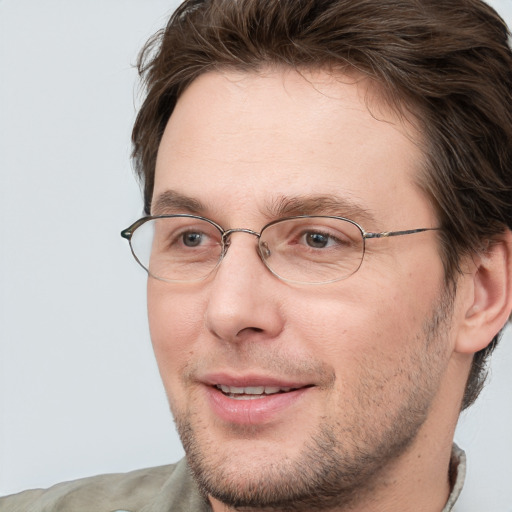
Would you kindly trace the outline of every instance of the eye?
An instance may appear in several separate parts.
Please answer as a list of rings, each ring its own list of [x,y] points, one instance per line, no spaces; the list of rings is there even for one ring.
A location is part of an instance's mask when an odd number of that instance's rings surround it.
[[[337,230],[336,234],[323,231],[316,230],[306,230],[302,232],[297,242],[312,249],[325,249],[329,248],[336,249],[340,249],[350,244],[349,239],[341,232]]]
[[[324,248],[333,243],[332,237],[327,234],[319,232],[308,232],[303,235],[304,240],[307,245],[313,248],[319,249]]]
[[[183,251],[189,252],[206,249],[220,244],[220,235],[214,227],[206,223],[187,218],[164,218],[156,225],[155,234],[155,238],[158,242],[158,245],[154,244],[153,251],[158,247],[160,250],[168,252],[170,251],[175,253]]]
[[[337,260],[341,258],[346,258],[353,251],[359,253],[362,249],[362,238],[358,227],[354,224],[343,219],[326,217],[298,217],[282,220],[270,225],[265,229],[260,240],[260,249],[263,256],[268,259],[271,253],[275,255],[280,254],[289,257],[318,261]]]
[[[200,245],[203,239],[204,235],[203,233],[193,232],[187,232],[182,234],[182,240],[184,245],[188,247],[196,247]]]

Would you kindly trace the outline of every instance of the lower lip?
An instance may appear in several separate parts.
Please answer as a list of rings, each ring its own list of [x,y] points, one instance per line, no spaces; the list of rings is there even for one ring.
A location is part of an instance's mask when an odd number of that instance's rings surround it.
[[[303,388],[283,393],[278,393],[271,395],[265,395],[260,398],[246,399],[234,399],[227,396],[216,387],[208,386],[206,389],[208,400],[212,410],[219,418],[227,422],[242,425],[250,425],[263,424],[273,420],[281,413],[297,402],[310,388]]]

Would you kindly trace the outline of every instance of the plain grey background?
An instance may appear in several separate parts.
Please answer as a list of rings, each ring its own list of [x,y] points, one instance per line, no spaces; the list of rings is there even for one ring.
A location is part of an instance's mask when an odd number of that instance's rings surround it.
[[[184,453],[176,436],[151,350],[145,310],[145,274],[135,264],[119,232],[142,214],[142,200],[130,167],[130,132],[138,100],[134,64],[138,50],[152,33],[161,27],[179,2],[159,0],[0,0],[0,491],[0,495],[99,473],[123,471],[173,462]],[[456,439],[468,454],[468,481],[457,509],[462,512],[512,512],[512,333],[510,327],[493,359],[490,382],[477,405],[463,415]],[[512,0],[494,0],[491,4],[512,24]]]

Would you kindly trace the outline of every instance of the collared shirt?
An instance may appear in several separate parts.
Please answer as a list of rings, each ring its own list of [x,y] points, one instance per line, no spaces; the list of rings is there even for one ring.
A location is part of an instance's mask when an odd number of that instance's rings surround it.
[[[456,444],[453,444],[449,472],[451,491],[447,503],[441,512],[449,512],[451,511],[456,512],[453,508],[462,490],[464,484],[466,473],[466,457],[464,451],[459,448]]]
[[[176,464],[146,469],[120,474],[102,475],[58,484],[46,490],[38,489],[26,491],[15,495],[0,498],[0,512],[211,512],[211,508],[207,500],[203,498],[191,474],[185,459]],[[451,512],[462,489],[465,476],[465,453],[454,444],[450,466],[450,481],[452,490],[447,503],[442,512]]]

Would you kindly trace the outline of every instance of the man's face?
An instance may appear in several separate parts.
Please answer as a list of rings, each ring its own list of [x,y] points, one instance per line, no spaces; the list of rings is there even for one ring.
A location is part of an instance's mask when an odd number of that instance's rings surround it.
[[[233,233],[228,253],[216,271],[202,282],[170,284],[150,278],[148,284],[148,306],[152,339],[161,375],[191,465],[205,491],[226,503],[283,507],[286,502],[301,499],[306,509],[328,504],[330,498],[350,500],[354,490],[375,486],[380,469],[393,463],[415,439],[430,412],[448,362],[452,341],[449,335],[450,302],[443,290],[443,273],[435,231],[367,241],[363,266],[348,279],[324,285],[299,285],[282,282],[268,271],[255,251],[256,239],[248,233]],[[365,82],[351,77],[289,71],[276,71],[259,74],[213,73],[200,76],[182,95],[164,133],[158,156],[152,213],[199,213],[226,228],[247,228],[256,231],[284,213],[347,216],[360,223],[366,231],[392,231],[436,226],[436,219],[428,200],[413,182],[423,158],[413,140],[416,135],[370,95],[370,113],[365,103]]]

